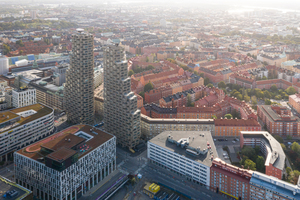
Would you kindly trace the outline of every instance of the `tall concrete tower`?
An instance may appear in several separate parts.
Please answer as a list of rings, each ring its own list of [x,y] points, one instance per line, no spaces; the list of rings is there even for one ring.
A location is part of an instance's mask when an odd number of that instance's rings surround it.
[[[139,141],[141,133],[140,126],[140,110],[137,109],[137,98],[131,90],[131,81],[128,75],[127,67],[127,63],[124,51],[122,48],[116,45],[107,47],[104,52],[104,121],[104,129],[108,132],[115,135],[117,138],[117,143],[121,144],[123,147],[127,147],[131,148],[137,145]]]
[[[93,48],[94,50],[93,42],[94,38],[93,35],[83,32],[83,29],[77,29],[77,33],[72,36],[72,54],[69,68],[66,73],[65,94],[65,108],[67,115],[69,121],[76,124],[88,124],[92,125],[94,122],[94,64]]]

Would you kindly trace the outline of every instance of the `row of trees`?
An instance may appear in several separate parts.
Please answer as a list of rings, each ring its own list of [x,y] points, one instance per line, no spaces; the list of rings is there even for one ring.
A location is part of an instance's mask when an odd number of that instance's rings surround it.
[[[136,73],[142,73],[140,72],[156,69],[151,65],[147,66],[146,68],[142,68],[138,66],[128,72],[128,76],[130,76]]]

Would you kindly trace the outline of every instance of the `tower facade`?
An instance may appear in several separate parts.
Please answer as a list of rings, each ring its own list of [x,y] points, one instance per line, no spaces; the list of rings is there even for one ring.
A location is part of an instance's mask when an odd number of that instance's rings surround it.
[[[78,32],[72,36],[72,56],[70,62],[70,66],[66,73],[65,96],[65,108],[67,115],[69,121],[76,124],[88,124],[92,125],[94,122],[94,64],[93,48],[94,50],[93,42],[94,38],[92,34],[84,33],[82,29],[77,29]]]
[[[123,147],[127,147],[131,148],[137,145],[139,141],[141,133],[140,128],[140,110],[137,109],[137,98],[131,90],[131,81],[129,76],[128,78],[127,63],[124,51],[121,47],[117,46],[110,46],[105,49],[104,54],[105,55],[104,60],[104,129],[108,132],[115,135],[117,138],[117,143],[121,144]]]

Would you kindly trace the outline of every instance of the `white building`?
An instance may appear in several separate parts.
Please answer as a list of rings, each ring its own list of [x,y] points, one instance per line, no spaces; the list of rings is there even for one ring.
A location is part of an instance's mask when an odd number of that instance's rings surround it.
[[[162,167],[166,168],[183,176],[188,180],[192,181],[198,184],[204,185],[208,188],[210,184],[210,167],[214,158],[218,157],[217,151],[214,145],[213,138],[212,140],[211,132],[207,131],[165,131],[155,137],[148,142],[148,146],[147,155],[150,162]]]
[[[36,89],[30,88],[23,88],[25,89],[21,89],[13,90],[12,93],[12,106],[17,108],[27,106],[34,104],[36,104]]]
[[[20,149],[53,133],[54,129],[54,110],[48,107],[41,104],[37,104],[29,106],[15,109],[7,111],[1,112],[0,115],[0,161],[6,160],[11,157],[12,153],[17,150]]]
[[[95,67],[94,74],[94,87],[96,88],[102,84],[100,83],[103,83],[104,74],[103,72],[103,68],[97,67],[96,69]]]
[[[0,53],[0,75],[6,75],[8,73],[9,65],[9,60],[6,56],[2,56]]]
[[[87,125],[76,125],[66,129],[47,138],[18,151],[14,153],[15,169],[15,173],[16,182],[24,187],[29,188],[38,199],[51,200],[64,200],[71,199],[76,200],[96,185],[116,169],[116,137],[100,130]]]

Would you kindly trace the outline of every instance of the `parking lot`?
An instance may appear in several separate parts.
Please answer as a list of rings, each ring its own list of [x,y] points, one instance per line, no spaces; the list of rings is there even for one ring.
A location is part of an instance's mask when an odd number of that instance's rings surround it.
[[[227,138],[221,137],[214,137],[214,140],[215,144],[218,154],[219,158],[220,158],[226,162],[226,163],[231,164],[231,160],[233,162],[239,162],[239,159],[237,158],[237,154],[240,150],[240,146],[239,137],[225,137]],[[228,152],[223,148],[227,146],[228,148]]]

